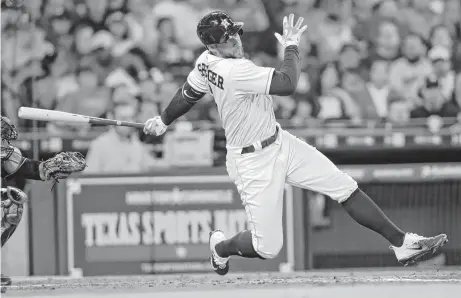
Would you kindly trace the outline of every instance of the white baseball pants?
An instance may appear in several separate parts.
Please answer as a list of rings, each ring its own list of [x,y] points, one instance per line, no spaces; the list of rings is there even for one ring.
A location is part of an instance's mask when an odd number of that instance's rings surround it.
[[[247,214],[249,226],[251,230],[253,246],[256,252],[263,258],[275,258],[283,246],[283,227],[282,223],[283,205],[283,194],[285,183],[324,194],[339,202],[346,201],[358,187],[356,182],[347,174],[338,169],[331,161],[314,147],[301,140],[279,127],[279,131],[277,139],[274,143],[263,149],[251,153],[241,154],[241,149],[228,149],[226,167],[231,179],[236,185]]]

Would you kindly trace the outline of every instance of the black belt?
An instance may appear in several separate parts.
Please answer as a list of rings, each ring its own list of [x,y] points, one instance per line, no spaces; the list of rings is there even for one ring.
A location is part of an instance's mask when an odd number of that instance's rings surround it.
[[[261,145],[262,149],[274,143],[277,138],[279,128],[277,125],[275,133],[270,137],[262,141],[261,140]],[[252,145],[242,148],[241,154],[251,153],[256,151],[256,148],[253,146],[255,145]]]

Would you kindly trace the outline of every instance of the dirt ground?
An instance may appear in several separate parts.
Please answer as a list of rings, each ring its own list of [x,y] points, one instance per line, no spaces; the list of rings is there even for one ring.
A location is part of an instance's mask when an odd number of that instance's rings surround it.
[[[100,298],[112,297],[117,298],[178,298],[182,297],[193,298],[242,298],[246,297],[283,298],[287,297],[292,298],[358,298],[363,297],[384,298],[395,297],[442,298],[457,297],[461,291],[461,271],[457,268],[453,270],[399,270],[395,271],[385,270],[373,271],[369,270],[355,271],[314,271],[284,274],[276,273],[229,274],[223,277],[214,274],[186,275],[168,275],[92,277],[77,279],[62,277],[52,277],[48,278],[34,277],[20,280],[16,279],[15,283],[2,297],[31,297]]]

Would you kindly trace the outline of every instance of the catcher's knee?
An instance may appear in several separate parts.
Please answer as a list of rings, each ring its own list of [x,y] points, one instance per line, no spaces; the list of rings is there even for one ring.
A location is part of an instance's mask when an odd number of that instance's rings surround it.
[[[16,229],[22,218],[23,213],[24,209],[24,204],[27,200],[27,195],[21,190],[17,188],[8,186],[10,187],[1,189],[1,206],[2,210],[1,229],[1,241],[2,247],[6,242],[12,235]]]

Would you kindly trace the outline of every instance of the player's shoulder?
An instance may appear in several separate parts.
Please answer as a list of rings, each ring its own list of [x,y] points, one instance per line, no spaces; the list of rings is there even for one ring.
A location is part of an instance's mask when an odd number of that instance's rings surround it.
[[[206,50],[204,51],[200,54],[196,60],[196,64],[203,63],[205,63],[207,61],[207,57],[209,53],[209,52],[210,51]]]
[[[234,73],[248,72],[258,67],[258,66],[254,64],[254,62],[248,59],[244,58],[239,58],[241,59],[225,59],[228,60],[230,65],[231,65],[231,72]]]

